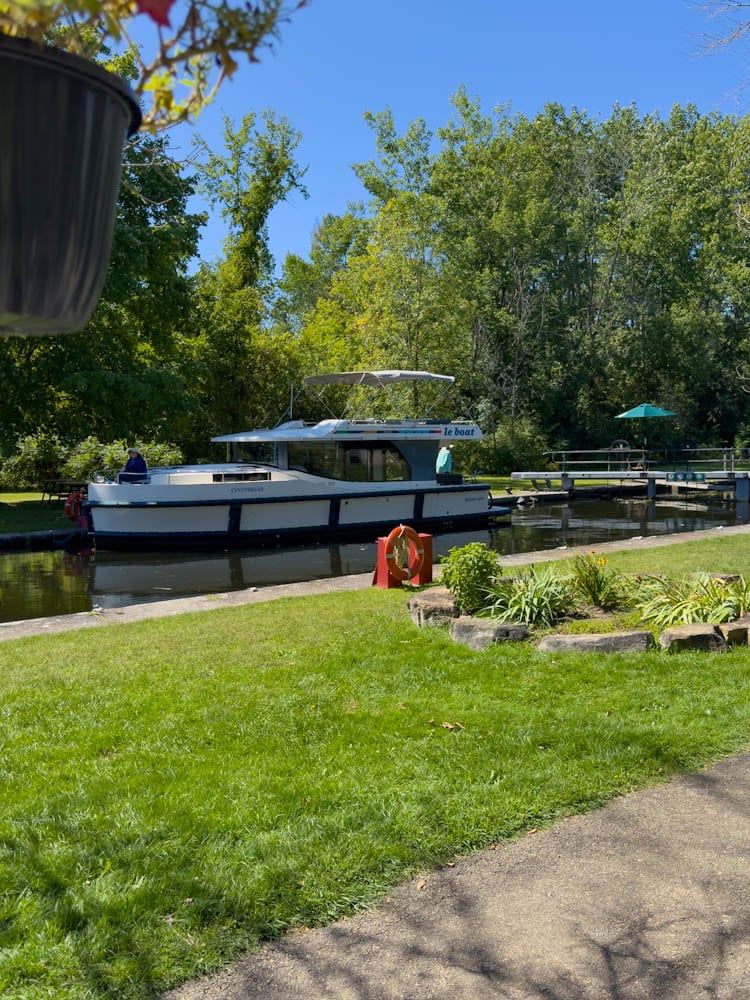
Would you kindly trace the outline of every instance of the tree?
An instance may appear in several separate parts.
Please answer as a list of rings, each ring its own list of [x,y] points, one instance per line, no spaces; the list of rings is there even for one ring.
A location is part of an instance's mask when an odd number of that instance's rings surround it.
[[[268,244],[268,219],[273,208],[294,190],[308,196],[302,182],[303,172],[293,156],[300,137],[287,120],[268,111],[263,114],[263,128],[257,128],[254,114],[244,116],[238,129],[225,118],[225,153],[213,152],[204,141],[198,145],[206,157],[200,168],[202,188],[221,209],[229,227],[223,259],[215,266],[203,266],[196,277],[197,294],[196,329],[189,346],[196,378],[198,404],[189,434],[193,448],[200,449],[199,438],[205,440],[212,434],[272,420],[284,408],[292,369],[293,343],[289,337],[275,337],[267,328],[269,302],[273,291],[273,260]]]
[[[309,261],[295,254],[287,254],[272,307],[272,320],[274,327],[289,330],[297,334],[301,333],[308,318],[318,302],[328,296],[335,276],[349,267],[352,260],[364,251],[371,223],[352,210],[340,216],[326,215],[313,234]]]
[[[3,343],[2,366],[5,383],[15,387],[0,403],[0,424],[3,430],[2,446],[6,451],[17,436],[41,428],[72,442],[93,433],[104,440],[118,437],[167,435],[175,413],[185,407],[185,388],[179,368],[179,338],[192,313],[192,292],[187,270],[190,259],[195,256],[204,215],[187,212],[187,201],[194,192],[194,179],[182,176],[180,166],[170,158],[165,138],[145,138],[126,149],[110,266],[100,302],[84,332],[66,337]]]

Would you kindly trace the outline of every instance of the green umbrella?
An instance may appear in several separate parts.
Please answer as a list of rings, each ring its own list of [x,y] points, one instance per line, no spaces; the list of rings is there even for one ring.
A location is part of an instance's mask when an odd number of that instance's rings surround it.
[[[642,403],[622,413],[616,415],[616,419],[636,419],[660,417],[673,417],[677,415],[673,412],[662,408],[649,403]],[[644,434],[643,448],[647,448],[647,440]]]
[[[632,418],[668,417],[677,415],[673,412],[659,407],[649,403],[643,403],[615,416],[617,419]]]

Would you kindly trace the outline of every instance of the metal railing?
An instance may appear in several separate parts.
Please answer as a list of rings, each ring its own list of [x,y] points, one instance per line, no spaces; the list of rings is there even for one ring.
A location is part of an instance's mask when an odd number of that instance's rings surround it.
[[[750,470],[750,449],[744,448],[632,448],[619,446],[604,449],[586,450],[558,450],[543,453],[550,470],[573,476],[578,472],[597,472],[608,473],[641,471],[688,472],[723,472],[731,476],[736,472]]]

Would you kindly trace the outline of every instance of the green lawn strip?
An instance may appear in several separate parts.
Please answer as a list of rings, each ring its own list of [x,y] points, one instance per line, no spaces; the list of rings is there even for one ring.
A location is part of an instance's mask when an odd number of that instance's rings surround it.
[[[639,574],[660,573],[675,577],[694,572],[738,573],[750,579],[750,534],[736,534],[724,536],[718,530],[713,538],[688,541],[689,535],[680,536],[681,540],[669,545],[652,548],[615,550],[604,552],[594,544],[590,548],[591,552],[603,554],[609,568],[625,574]],[[561,572],[568,572],[572,561],[567,559],[555,562]],[[513,573],[523,568],[513,566]],[[502,556],[500,562],[502,570]]]
[[[71,522],[64,514],[64,503],[57,501],[50,503],[42,502],[40,492],[27,492],[25,493],[0,493],[0,534],[71,528]]]
[[[750,653],[541,656],[528,644],[498,646],[480,655],[452,642],[444,628],[417,630],[410,621],[403,592],[371,590],[282,601],[1,644],[0,649],[0,738],[2,742],[0,992],[5,999],[141,997],[223,964],[238,952],[293,927],[320,924],[374,902],[399,879],[448,858],[601,804],[609,798],[713,761],[750,742]]]

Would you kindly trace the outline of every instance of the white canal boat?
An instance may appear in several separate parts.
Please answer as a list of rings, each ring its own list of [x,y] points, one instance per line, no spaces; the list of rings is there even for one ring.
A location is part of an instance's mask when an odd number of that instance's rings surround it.
[[[403,522],[419,530],[438,531],[486,525],[489,519],[509,511],[492,506],[487,484],[466,481],[459,475],[435,473],[438,450],[448,443],[479,441],[483,434],[475,422],[425,418],[385,419],[325,419],[313,424],[291,419],[274,428],[247,431],[212,438],[231,447],[230,463],[155,468],[136,481],[98,476],[88,486],[85,508],[90,535],[97,548],[214,548],[354,538],[373,539]],[[336,385],[386,387],[405,382],[453,383],[454,377],[423,372],[379,371],[315,376],[305,380],[305,387]]]

